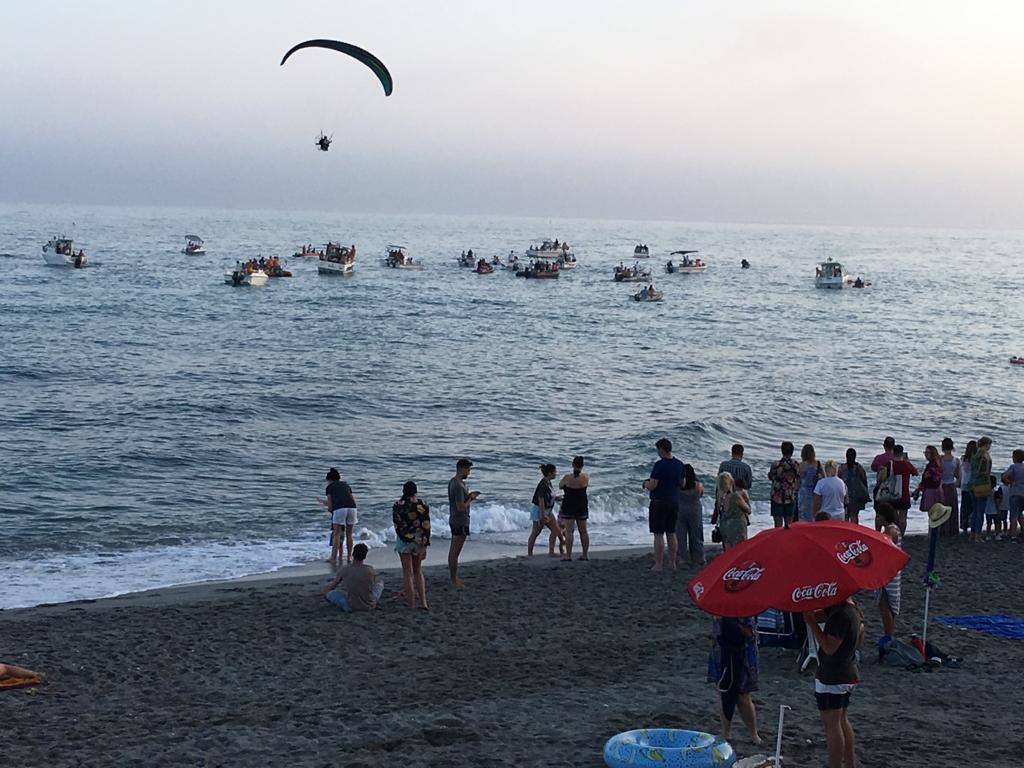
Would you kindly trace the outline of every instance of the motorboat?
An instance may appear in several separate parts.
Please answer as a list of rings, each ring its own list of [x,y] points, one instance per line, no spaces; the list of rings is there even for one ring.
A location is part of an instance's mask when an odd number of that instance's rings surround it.
[[[649,286],[646,286],[636,293],[632,295],[633,300],[639,302],[659,302],[663,300],[663,292],[655,289],[653,285]]]
[[[503,269],[516,273],[520,272],[524,269],[518,257],[519,256],[510,256],[502,266]]]
[[[88,261],[82,249],[75,253],[73,240],[64,236],[55,237],[42,246],[42,254],[46,265],[79,268],[88,266]]]
[[[843,289],[846,283],[852,283],[854,279],[845,275],[841,264],[830,257],[825,261],[821,263],[816,269],[815,280],[815,287],[822,289]]]
[[[292,272],[283,268],[278,257],[270,257],[265,263],[262,268],[266,273],[269,278],[288,278],[292,277]]]
[[[557,260],[560,269],[574,269],[579,265],[574,254],[570,252],[565,252],[567,253],[560,254]]]
[[[247,269],[238,269],[225,272],[225,284],[238,287],[258,287],[263,286],[267,283],[268,275],[261,269],[257,268],[250,271]]]
[[[495,270],[495,266],[483,259],[479,259],[474,270],[478,274],[492,274]]]
[[[520,270],[516,272],[516,276],[532,279],[555,279],[559,277],[560,271],[557,262],[540,261],[532,263],[525,269]]]
[[[708,265],[699,258],[692,258],[691,255],[700,252],[696,250],[681,250],[670,253],[671,257],[678,255],[682,257],[677,263],[671,259],[666,263],[666,271],[671,274],[693,274],[705,272]]]
[[[567,255],[573,255],[568,243],[557,240],[543,239],[540,247],[532,245],[526,251],[526,257],[537,259],[555,259]]]
[[[469,249],[468,251],[463,251],[458,260],[459,266],[466,268],[473,268],[476,266],[477,260],[473,250]]]
[[[324,245],[324,250],[318,257],[318,273],[329,275],[353,275],[356,252],[355,246],[346,247],[330,242]]]
[[[631,268],[621,264],[615,268],[613,278],[615,282],[651,282],[651,276],[650,270],[642,267],[638,264],[634,264]]]
[[[417,261],[407,255],[403,246],[390,245],[387,250],[387,254],[384,260],[384,266],[397,269],[413,269],[418,270],[423,269],[423,265],[421,261]]]
[[[186,235],[186,243],[181,253],[185,255],[205,255],[206,251],[203,240],[199,237],[195,235]]]
[[[1014,356],[1009,359],[1010,364],[1015,365],[1024,365],[1024,357]]]
[[[634,247],[633,258],[638,259],[649,258],[649,247],[645,244],[638,244]]]

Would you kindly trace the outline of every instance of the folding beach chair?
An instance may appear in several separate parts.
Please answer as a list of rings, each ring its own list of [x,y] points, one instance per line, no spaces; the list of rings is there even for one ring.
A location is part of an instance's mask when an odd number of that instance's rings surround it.
[[[805,671],[812,661],[817,662],[817,646],[812,636],[808,632],[801,616],[791,613],[770,608],[755,617],[760,647],[774,647],[798,651],[798,662],[801,671]]]

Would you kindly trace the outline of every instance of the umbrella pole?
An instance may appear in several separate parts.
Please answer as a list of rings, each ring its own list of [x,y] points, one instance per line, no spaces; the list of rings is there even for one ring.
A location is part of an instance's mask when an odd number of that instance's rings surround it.
[[[783,728],[785,713],[786,710],[791,709],[788,705],[782,704],[779,707],[779,720],[774,763],[775,768],[781,768],[781,758],[782,746]]]
[[[925,647],[927,640],[927,631],[929,610],[930,594],[931,589],[930,586],[926,586],[926,595],[924,607],[924,616],[922,632],[922,647]]]

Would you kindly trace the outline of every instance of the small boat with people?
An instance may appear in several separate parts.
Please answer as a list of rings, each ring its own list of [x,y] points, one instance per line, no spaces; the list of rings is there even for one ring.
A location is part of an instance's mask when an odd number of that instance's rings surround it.
[[[743,258],[740,265],[741,269],[749,269],[751,265],[750,264],[750,263],[747,259]]]
[[[1009,361],[1011,365],[1020,365],[1024,366],[1024,357],[1016,356],[1012,356]]]
[[[417,261],[406,254],[404,246],[392,245],[388,245],[387,253],[383,262],[386,267],[397,269],[403,269],[422,270],[424,266],[421,261]]]
[[[485,259],[479,259],[476,264],[474,271],[478,274],[490,274],[495,271],[495,267]]]
[[[477,262],[473,249],[463,250],[458,260],[459,267],[470,268],[474,268]]]
[[[516,272],[516,276],[532,279],[557,279],[560,274],[560,270],[557,261],[539,260],[532,260],[527,268]]]
[[[324,250],[319,250],[311,243],[309,244],[304,244],[292,254],[292,258],[318,259],[325,254]]]
[[[649,269],[640,266],[638,262],[631,266],[626,266],[620,261],[620,265],[616,266],[614,270],[613,280],[616,282],[651,282],[651,273]]]
[[[236,287],[257,287],[265,285],[268,279],[268,275],[264,268],[265,259],[260,258],[244,261],[237,261],[234,269],[225,273],[224,283]]]
[[[560,254],[557,260],[560,269],[574,269],[579,265],[574,254],[570,252],[565,252],[567,253]]]
[[[841,264],[830,257],[826,261],[821,263],[816,267],[815,280],[815,287],[821,289],[843,289],[847,283],[853,283],[855,278],[845,275]]]
[[[647,244],[639,243],[634,247],[633,255],[634,259],[642,259],[649,258],[649,248]]]
[[[642,288],[636,293],[632,295],[633,300],[639,302],[659,302],[663,300],[663,292],[656,290],[653,284]]]
[[[55,236],[42,247],[43,258],[46,264],[52,266],[60,266],[78,268],[85,268],[89,263],[82,249],[75,253],[73,240],[64,236]]]
[[[526,252],[526,256],[530,258],[552,260],[560,258],[566,255],[573,255],[568,242],[560,242],[557,238],[553,240],[543,239],[540,247],[531,244]]]
[[[676,262],[671,259],[666,263],[666,271],[671,274],[698,274],[706,271],[707,265],[702,259],[691,257],[700,251],[695,250],[679,250],[671,253],[670,256],[681,256],[680,261]]]
[[[203,240],[196,235],[186,235],[186,243],[181,252],[184,255],[205,255],[206,251]]]
[[[324,251],[318,255],[318,274],[339,275],[345,276],[353,274],[356,254],[356,248],[354,244],[348,247],[341,246],[332,242],[324,244]]]
[[[289,278],[293,276],[291,271],[283,268],[278,257],[274,256],[268,258],[259,260],[262,268],[269,278]]]
[[[524,269],[519,259],[518,255],[511,251],[502,267],[506,270],[513,272],[515,274]]]

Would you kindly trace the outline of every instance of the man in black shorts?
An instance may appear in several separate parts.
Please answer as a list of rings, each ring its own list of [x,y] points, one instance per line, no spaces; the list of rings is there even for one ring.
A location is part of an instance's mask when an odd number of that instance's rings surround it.
[[[815,691],[818,708],[824,725],[829,758],[828,768],[855,768],[854,732],[846,714],[851,694],[858,682],[856,651],[862,641],[864,628],[862,612],[850,598],[844,601],[827,609],[824,629],[817,624],[820,619],[814,612],[804,613],[805,622],[818,644],[818,667],[815,682]]]
[[[473,465],[469,459],[463,457],[457,461],[455,476],[448,483],[449,513],[451,540],[448,562],[451,581],[457,587],[462,587],[463,583],[458,577],[458,560],[466,539],[470,532],[470,505],[479,495],[477,491],[470,492],[464,483]]]
[[[682,481],[684,466],[682,462],[672,456],[672,442],[666,438],[660,438],[655,445],[660,459],[653,466],[650,477],[643,485],[650,495],[649,514],[649,529],[654,538],[654,564],[652,571],[662,572],[666,535],[668,540],[668,570],[676,570],[677,545],[676,528],[678,515],[679,493]]]

